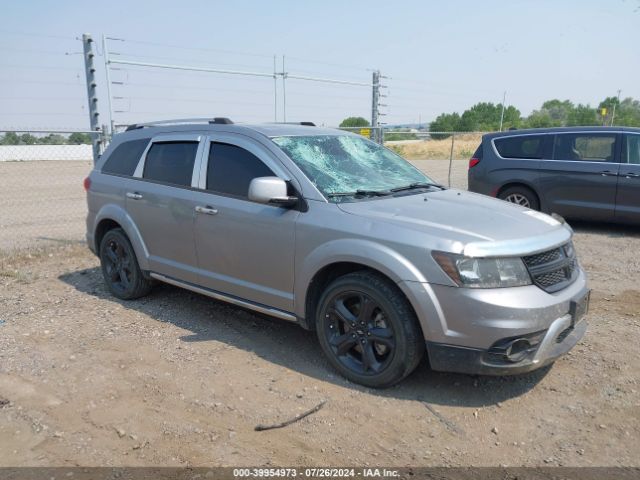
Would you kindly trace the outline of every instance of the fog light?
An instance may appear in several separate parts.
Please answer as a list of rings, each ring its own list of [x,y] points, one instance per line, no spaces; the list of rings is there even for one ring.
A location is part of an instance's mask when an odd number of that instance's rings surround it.
[[[520,338],[513,341],[508,345],[505,351],[505,356],[510,362],[516,363],[522,360],[527,356],[532,345],[528,339],[524,338]]]

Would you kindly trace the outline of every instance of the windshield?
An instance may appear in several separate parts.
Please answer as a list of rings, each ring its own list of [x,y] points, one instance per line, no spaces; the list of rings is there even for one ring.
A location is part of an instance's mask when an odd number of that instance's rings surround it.
[[[415,184],[432,184],[432,180],[408,162],[388,149],[362,137],[348,135],[276,137],[272,139],[296,164],[325,196],[331,201],[342,201],[357,194],[374,194],[380,192],[385,192]]]

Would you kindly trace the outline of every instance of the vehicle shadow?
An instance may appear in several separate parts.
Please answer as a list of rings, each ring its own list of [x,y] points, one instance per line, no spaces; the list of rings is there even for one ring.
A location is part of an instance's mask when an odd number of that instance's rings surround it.
[[[383,397],[419,401],[427,404],[468,407],[480,407],[492,405],[525,394],[543,379],[551,367],[543,368],[529,374],[503,377],[476,376],[436,372],[431,370],[425,358],[413,374],[398,385],[384,390],[370,389],[348,381],[335,371],[325,358],[314,333],[305,330],[295,324],[248,311],[183,289],[159,283],[148,296],[135,301],[122,301],[112,296],[104,285],[100,269],[96,267],[63,274],[57,277],[81,292],[104,301],[118,303],[126,308],[135,310],[161,322],[169,322],[192,333],[180,337],[183,342],[221,342],[253,353],[268,361],[307,376],[342,387],[356,390]]]

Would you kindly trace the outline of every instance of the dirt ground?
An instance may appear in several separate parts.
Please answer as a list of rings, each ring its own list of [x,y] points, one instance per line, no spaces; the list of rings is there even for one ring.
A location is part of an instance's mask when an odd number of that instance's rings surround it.
[[[32,162],[0,165],[0,374],[0,466],[185,466],[287,465],[478,466],[638,466],[640,455],[640,259],[640,228],[577,223],[575,242],[582,263],[589,273],[593,292],[588,333],[577,347],[552,367],[523,376],[498,378],[435,373],[424,363],[406,381],[391,389],[378,391],[351,384],[335,373],[324,359],[314,334],[282,321],[267,318],[164,284],[143,299],[130,302],[115,301],[105,290],[96,259],[79,243],[84,230],[84,196],[80,182],[89,166],[84,162],[48,162],[46,170]],[[322,410],[283,429],[257,432],[256,424],[284,421],[327,400]],[[447,183],[448,162],[426,160],[414,162],[439,182]],[[454,162],[452,185],[466,187],[466,161]],[[7,244],[31,247],[17,254]]]
[[[424,363],[404,383],[382,392],[351,384],[335,373],[324,359],[314,336],[292,324],[270,319],[169,286],[158,286],[148,298],[129,302],[115,301],[104,289],[97,259],[81,246],[70,245],[22,257],[4,257],[0,268],[0,466],[147,465],[193,466],[280,465],[493,466],[498,465],[637,466],[640,455],[640,358],[637,345],[640,338],[640,266],[637,255],[640,245],[640,230],[597,225],[577,225],[576,247],[594,287],[588,334],[576,348],[550,368],[523,376],[498,378],[435,373]],[[259,432],[253,427],[290,418],[326,400],[322,410],[283,429]]]

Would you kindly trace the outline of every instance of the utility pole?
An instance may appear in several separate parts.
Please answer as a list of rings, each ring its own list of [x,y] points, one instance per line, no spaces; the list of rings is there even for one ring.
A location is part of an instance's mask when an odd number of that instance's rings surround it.
[[[95,73],[93,44],[93,40],[90,34],[83,34],[82,38],[87,90],[88,106],[90,118],[90,127],[91,131],[100,132],[97,90],[96,89],[97,85]],[[97,161],[100,154],[101,144],[101,138],[97,133],[92,135],[93,157],[94,163]]]
[[[374,140],[378,142],[378,135],[377,131],[378,129],[379,109],[380,87],[380,70],[374,70],[372,76],[372,107],[371,122],[371,126],[373,130],[375,138]]]
[[[617,102],[615,103],[614,104],[612,112],[611,125],[613,127],[615,115],[617,103],[618,105],[620,101],[621,90],[619,89],[618,88],[617,95]]]
[[[278,110],[277,103],[277,72],[276,61],[276,57],[274,54],[273,59],[273,69],[274,91],[274,122],[277,122],[277,108]]]
[[[114,120],[111,89],[110,68],[111,63],[109,55],[109,51],[107,47],[107,38],[103,33],[102,38],[102,42],[104,61],[107,92],[109,112],[110,123],[110,127],[109,134],[111,137],[115,132],[115,125]]]
[[[499,131],[501,132],[503,129],[503,124],[505,108],[506,94],[506,90],[505,92],[504,90],[503,95],[502,105],[500,122]]]
[[[285,70],[285,57],[283,54],[282,59],[282,74],[281,72],[282,78],[283,100],[283,122],[287,123],[286,122],[286,82],[287,74]]]

